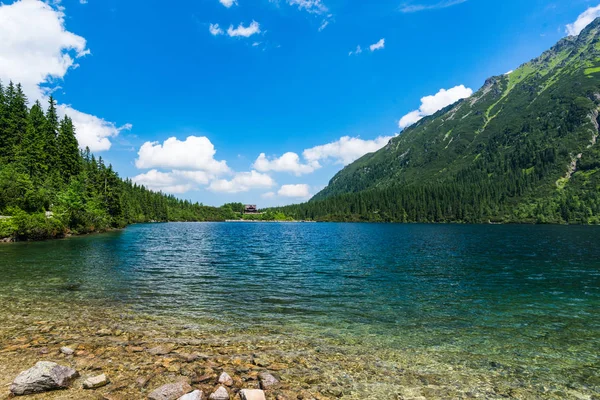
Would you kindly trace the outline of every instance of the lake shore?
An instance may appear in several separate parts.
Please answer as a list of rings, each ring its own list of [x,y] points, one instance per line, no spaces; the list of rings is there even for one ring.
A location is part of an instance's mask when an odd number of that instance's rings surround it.
[[[0,301],[3,307],[0,316],[0,398],[9,398],[9,385],[20,372],[33,366],[37,361],[51,361],[74,369],[81,375],[68,389],[25,396],[32,399],[96,399],[117,400],[146,399],[152,391],[166,384],[184,382],[204,392],[206,398],[223,385],[232,399],[238,399],[240,389],[264,388],[267,399],[279,400],[370,399],[402,399],[406,400],[488,398],[521,398],[562,399],[568,397],[593,398],[573,388],[532,384],[524,384],[519,370],[499,365],[483,368],[466,359],[451,365],[433,353],[425,353],[409,348],[393,351],[378,349],[368,353],[357,351],[357,344],[347,338],[329,336],[324,332],[311,335],[291,329],[261,326],[260,321],[244,327],[229,326],[221,321],[198,321],[137,313],[112,305],[51,303],[22,299],[9,301],[5,298]],[[84,379],[105,373],[109,381],[108,385],[92,390],[83,389]],[[266,373],[278,381],[270,386],[260,378]],[[218,381],[224,371],[232,378],[225,384]]]

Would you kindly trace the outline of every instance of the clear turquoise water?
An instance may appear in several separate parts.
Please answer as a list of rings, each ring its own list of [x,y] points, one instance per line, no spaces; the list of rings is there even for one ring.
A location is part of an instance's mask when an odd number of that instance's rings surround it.
[[[345,343],[356,355],[380,352],[382,360],[406,362],[400,354],[411,354],[421,370],[428,368],[428,359],[437,368],[467,367],[480,378],[487,371],[499,382],[518,382],[534,391],[554,390],[568,397],[571,389],[592,399],[600,387],[600,227],[341,224],[285,224],[169,223],[132,226],[121,232],[40,243],[22,243],[0,246],[0,300],[22,296],[98,302],[107,306],[126,307],[148,314],[175,316],[219,325],[280,327],[304,335],[327,337]]]

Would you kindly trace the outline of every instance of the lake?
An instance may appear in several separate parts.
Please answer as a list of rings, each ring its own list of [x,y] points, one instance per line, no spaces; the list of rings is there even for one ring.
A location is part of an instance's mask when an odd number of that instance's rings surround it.
[[[134,315],[144,319],[142,335],[154,335],[139,342],[157,340],[176,326],[180,335],[203,340],[206,351],[218,352],[221,345],[228,360],[237,357],[259,367],[261,356],[289,385],[290,393],[302,390],[329,398],[417,399],[422,398],[598,398],[600,388],[600,228],[580,226],[427,225],[259,223],[170,223],[135,225],[119,232],[38,243],[19,243],[0,246],[0,307],[0,337],[6,346],[27,333],[27,325],[50,323],[59,331],[62,324],[79,333],[69,337],[66,329],[43,346],[50,346],[61,340],[85,342],[86,325],[109,326],[114,315]],[[136,329],[131,318],[120,330]],[[23,348],[23,358],[34,356]],[[103,316],[94,316],[94,310],[102,310]]]

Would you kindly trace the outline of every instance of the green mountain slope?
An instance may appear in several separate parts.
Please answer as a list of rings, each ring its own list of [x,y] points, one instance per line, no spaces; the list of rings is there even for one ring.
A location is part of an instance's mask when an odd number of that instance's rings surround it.
[[[587,27],[578,37],[565,38],[540,56],[509,74],[490,78],[473,96],[450,106],[408,128],[378,152],[366,155],[342,170],[332,179],[327,187],[306,204],[285,208],[296,217],[321,219],[405,221],[479,221],[600,223],[600,153],[598,139],[598,113],[600,102],[600,18]]]

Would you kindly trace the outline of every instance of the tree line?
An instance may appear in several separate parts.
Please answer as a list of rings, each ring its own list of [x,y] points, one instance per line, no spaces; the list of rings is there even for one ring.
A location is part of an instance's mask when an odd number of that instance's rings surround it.
[[[29,108],[27,99],[20,84],[10,83],[4,87],[0,82],[0,215],[12,217],[0,219],[0,237],[14,237],[22,239],[40,239],[107,230],[113,228],[120,228],[132,223],[155,221],[220,221],[236,216],[230,207],[211,207],[178,199],[174,196],[152,191],[127,179],[123,180],[101,157],[95,157],[88,148],[80,151],[76,137],[73,121],[67,116],[59,118],[55,101],[51,95],[45,107],[38,100]]]

